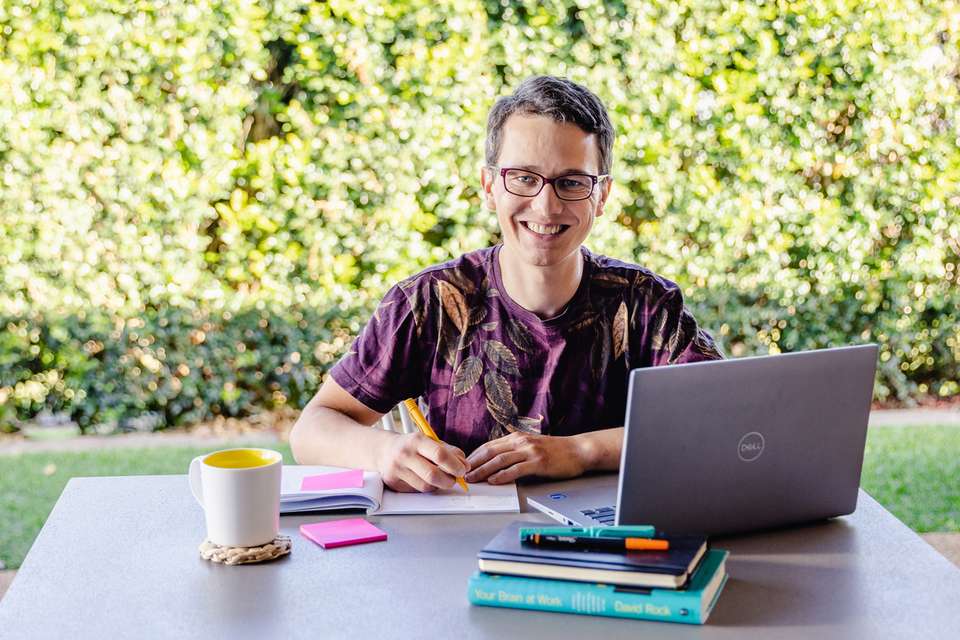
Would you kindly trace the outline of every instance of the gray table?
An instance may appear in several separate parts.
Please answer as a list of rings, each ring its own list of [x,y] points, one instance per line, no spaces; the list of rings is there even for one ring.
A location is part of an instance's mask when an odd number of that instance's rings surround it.
[[[185,475],[71,479],[0,606],[1,638],[257,638],[545,638],[694,637],[861,638],[960,637],[960,571],[863,492],[855,515],[833,521],[776,532],[714,540],[715,547],[730,549],[730,581],[705,627],[470,606],[466,597],[467,578],[476,568],[475,553],[517,514],[478,516],[384,516],[370,519],[389,534],[389,541],[325,551],[298,535],[299,524],[327,518],[314,515],[281,518],[282,531],[293,537],[293,554],[271,564],[228,567],[201,561],[196,548],[204,533],[202,515],[189,492]],[[588,485],[599,478],[576,480]]]

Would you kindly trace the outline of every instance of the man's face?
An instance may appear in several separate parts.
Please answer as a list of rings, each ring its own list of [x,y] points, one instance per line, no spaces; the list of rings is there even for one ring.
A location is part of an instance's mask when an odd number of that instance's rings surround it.
[[[487,207],[496,212],[501,230],[505,251],[510,259],[534,266],[544,267],[558,264],[577,252],[589,233],[595,218],[601,214],[610,189],[609,179],[598,184],[588,200],[566,201],[559,198],[551,185],[544,185],[539,194],[533,197],[516,196],[506,190],[498,169],[486,168],[480,173]],[[545,116],[514,114],[504,124],[498,167],[529,169],[548,178],[574,173],[599,175],[599,151],[596,136],[585,132],[574,124],[557,122]]]

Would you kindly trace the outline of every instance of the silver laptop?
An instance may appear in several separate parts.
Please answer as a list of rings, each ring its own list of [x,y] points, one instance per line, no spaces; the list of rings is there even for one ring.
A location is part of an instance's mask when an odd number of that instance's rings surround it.
[[[624,441],[618,481],[590,489],[531,494],[526,500],[533,507],[566,524],[581,526],[651,524],[666,532],[716,534],[742,532],[822,519],[852,513],[856,506],[878,351],[876,344],[641,369],[631,371],[627,401]]]

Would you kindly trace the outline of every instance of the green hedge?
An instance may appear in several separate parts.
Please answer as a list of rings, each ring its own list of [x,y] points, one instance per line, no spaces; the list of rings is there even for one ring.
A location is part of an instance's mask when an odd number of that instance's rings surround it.
[[[241,416],[264,408],[303,406],[318,389],[322,373],[349,344],[356,327],[346,326],[335,312],[298,311],[282,314],[253,309],[216,316],[170,308],[161,311],[149,310],[139,317],[123,320],[100,315],[9,321],[0,341],[0,350],[6,362],[17,365],[2,371],[35,372],[16,386],[17,393],[0,406],[0,419],[11,425],[18,416],[33,415],[43,409],[66,413],[81,426],[123,430],[197,422],[213,415]],[[14,380],[0,379],[0,383],[9,387]]]
[[[882,344],[879,397],[959,393],[960,334],[957,321],[960,238],[960,25],[958,3],[909,0],[823,0],[780,3],[658,0],[645,2],[436,0],[328,2],[42,0],[0,3],[0,277],[0,422],[9,426],[44,409],[69,412],[83,425],[129,421],[146,410],[168,423],[280,404],[302,405],[344,340],[390,283],[428,264],[495,242],[497,226],[478,198],[485,116],[494,99],[533,73],[563,74],[594,89],[607,104],[617,130],[614,194],[588,245],[597,250],[642,263],[681,283],[701,320],[734,356],[869,341]],[[217,328],[217,347],[190,341],[206,324]],[[141,361],[153,345],[165,352],[158,369]],[[177,377],[180,363],[202,363]]]

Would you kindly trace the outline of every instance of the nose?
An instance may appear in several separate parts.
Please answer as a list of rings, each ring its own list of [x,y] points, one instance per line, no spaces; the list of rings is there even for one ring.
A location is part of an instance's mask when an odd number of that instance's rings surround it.
[[[558,213],[564,208],[564,201],[558,197],[554,188],[553,184],[544,184],[539,194],[533,198],[532,208],[536,211],[546,215]]]

